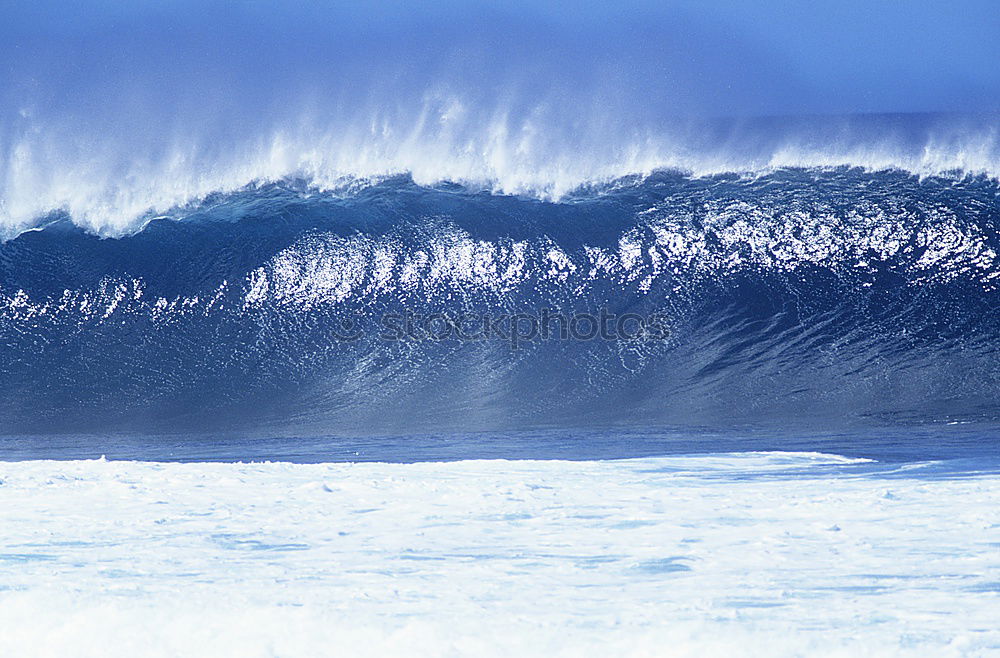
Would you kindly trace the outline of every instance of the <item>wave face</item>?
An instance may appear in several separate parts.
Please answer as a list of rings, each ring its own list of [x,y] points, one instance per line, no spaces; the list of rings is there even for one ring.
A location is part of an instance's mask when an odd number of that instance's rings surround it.
[[[497,194],[457,184],[421,185],[404,176],[333,193],[294,179],[209,196],[126,236],[108,239],[82,229],[65,216],[50,217],[46,227],[0,243],[0,428],[1,432],[232,429],[278,434],[359,433],[595,425],[656,425],[829,427],[995,419],[998,396],[997,351],[1000,341],[1000,188],[990,177],[925,177],[852,168],[796,168],[755,175],[696,176],[666,171],[577,189],[557,201]],[[633,317],[635,330],[593,338],[581,319]],[[543,312],[577,322],[572,335],[526,335]],[[526,336],[511,339],[510,317]],[[499,325],[475,332],[484,317]]]

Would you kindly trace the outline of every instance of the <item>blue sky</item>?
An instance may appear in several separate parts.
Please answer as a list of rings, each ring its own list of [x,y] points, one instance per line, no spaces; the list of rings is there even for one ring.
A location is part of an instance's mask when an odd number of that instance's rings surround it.
[[[693,13],[739,32],[751,44],[768,52],[777,66],[801,84],[805,91],[804,101],[819,108],[829,107],[847,111],[980,110],[1000,108],[1000,2],[969,0],[954,3],[892,0],[795,2],[788,0],[765,2],[687,3]],[[795,106],[795,97],[781,100]]]
[[[489,100],[516,88],[520,94],[552,92],[572,103],[576,95],[604,95],[642,115],[747,115],[927,111],[992,111],[1000,109],[1000,3],[979,0],[953,3],[886,1],[699,1],[593,3],[443,2],[282,3],[273,1],[140,3],[90,2],[74,8],[62,1],[37,4],[0,0],[4,20],[0,28],[0,80],[9,110],[28,101],[85,108],[108,103],[143,106],[194,103],[269,104],[276,95],[281,102],[350,103],[362,96],[358,89],[392,86],[400,98],[445,83]]]

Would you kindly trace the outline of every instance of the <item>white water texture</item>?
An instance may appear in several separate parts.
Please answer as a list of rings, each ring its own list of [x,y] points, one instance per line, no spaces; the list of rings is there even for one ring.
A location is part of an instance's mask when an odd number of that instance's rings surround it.
[[[752,453],[597,462],[487,461],[412,464],[178,464],[92,461],[1,463],[0,485],[0,654],[7,656],[356,656],[574,656],[999,655],[1000,476],[934,477],[936,465],[891,466],[821,454]]]

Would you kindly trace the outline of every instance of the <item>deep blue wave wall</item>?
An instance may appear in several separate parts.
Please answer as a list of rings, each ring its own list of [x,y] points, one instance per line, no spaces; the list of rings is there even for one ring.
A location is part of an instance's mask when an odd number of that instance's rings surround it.
[[[638,426],[677,424],[717,428],[756,426],[825,428],[996,419],[998,395],[1000,207],[996,180],[982,177],[918,178],[907,173],[842,169],[784,169],[766,175],[693,177],[669,171],[578,190],[558,202],[493,194],[455,185],[419,186],[405,176],[334,195],[293,180],[216,195],[126,237],[98,238],[54,214],[46,228],[0,243],[0,432],[234,430],[265,433],[363,433],[593,425]],[[603,312],[657,318],[661,332],[627,340],[526,339],[514,350],[508,339],[386,340],[385,317],[535,314],[543,311],[568,314]]]

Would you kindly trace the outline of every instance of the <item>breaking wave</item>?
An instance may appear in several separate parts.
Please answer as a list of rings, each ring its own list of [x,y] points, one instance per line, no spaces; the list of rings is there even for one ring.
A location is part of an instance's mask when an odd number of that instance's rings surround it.
[[[757,173],[698,175],[666,170],[574,187],[553,198],[503,194],[478,186],[420,181],[403,175],[325,191],[313,181],[286,179],[205,196],[112,240],[83,229],[74,215],[50,214],[44,227],[0,243],[0,428],[2,432],[131,428],[170,430],[242,429],[270,433],[350,433],[586,425],[845,426],[995,419],[1000,318],[1000,188],[986,175],[925,176],[852,167],[797,167]],[[430,332],[386,338],[385,318],[489,318],[534,317],[544,313],[656,317],[660,331],[623,337],[530,336],[513,345],[505,330],[472,341]]]
[[[314,3],[177,0],[168,4],[96,2],[82,8],[43,0],[5,4],[0,29],[0,399],[0,434],[42,432],[235,430],[235,434],[306,435],[585,426],[836,427],[995,419],[997,394],[1000,113],[995,31],[983,14],[930,4],[915,11],[857,3],[793,13],[782,2],[759,5],[637,1],[574,8],[543,0]]]

